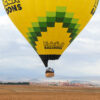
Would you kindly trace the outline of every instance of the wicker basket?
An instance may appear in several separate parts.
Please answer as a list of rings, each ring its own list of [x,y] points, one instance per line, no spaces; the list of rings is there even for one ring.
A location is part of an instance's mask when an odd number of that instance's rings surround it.
[[[54,77],[54,73],[46,73],[46,77]]]

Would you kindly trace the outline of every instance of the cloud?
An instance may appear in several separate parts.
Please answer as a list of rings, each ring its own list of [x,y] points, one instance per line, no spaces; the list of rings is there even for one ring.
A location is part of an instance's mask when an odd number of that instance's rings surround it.
[[[26,81],[31,79],[31,78],[44,77],[44,66],[42,62],[36,53],[31,46],[24,38],[13,24],[9,18],[9,17],[5,15],[6,16],[0,16],[0,49],[1,47],[0,52],[0,80],[7,81],[8,79],[8,81],[12,80],[14,81],[19,80],[24,81],[22,80],[26,80]],[[37,74],[38,73],[40,74]]]
[[[6,13],[4,9],[4,7],[2,3],[2,0],[0,2],[0,16],[2,16],[6,15]]]
[[[0,67],[3,66],[4,68],[4,66],[8,67],[6,66],[22,67],[29,68],[30,65],[30,68],[34,68],[35,66],[35,68],[40,65],[42,64],[41,60],[39,59],[37,54],[36,53],[30,45],[24,38],[16,28],[10,20],[9,17],[5,16],[0,16],[0,49],[1,47],[0,52]],[[37,62],[39,61],[40,63]]]

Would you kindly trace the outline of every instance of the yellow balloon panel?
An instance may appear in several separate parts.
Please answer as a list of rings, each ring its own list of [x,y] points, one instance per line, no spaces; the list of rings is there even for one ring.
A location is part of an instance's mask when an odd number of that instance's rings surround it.
[[[3,3],[8,15],[16,26],[21,32],[24,36],[30,43],[40,56],[41,55],[61,55],[64,51],[71,43],[86,25],[92,16],[94,14],[97,7],[98,3],[99,0],[3,0]]]

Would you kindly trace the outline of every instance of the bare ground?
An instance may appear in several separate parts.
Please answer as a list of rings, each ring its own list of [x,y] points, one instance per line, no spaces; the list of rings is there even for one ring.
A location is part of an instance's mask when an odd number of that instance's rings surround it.
[[[0,100],[100,100],[100,88],[87,88],[71,87],[55,87],[39,86],[19,86],[15,85],[17,86],[9,85],[11,86],[1,85],[0,88]]]

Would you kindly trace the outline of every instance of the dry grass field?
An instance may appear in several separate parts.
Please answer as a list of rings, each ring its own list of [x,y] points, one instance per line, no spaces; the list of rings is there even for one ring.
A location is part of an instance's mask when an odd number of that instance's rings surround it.
[[[10,85],[9,86],[5,85],[1,85],[0,88],[0,100],[100,100],[100,88],[85,88],[69,87],[54,87],[38,86],[31,86],[33,85],[27,86],[20,86],[22,85],[18,86]]]

